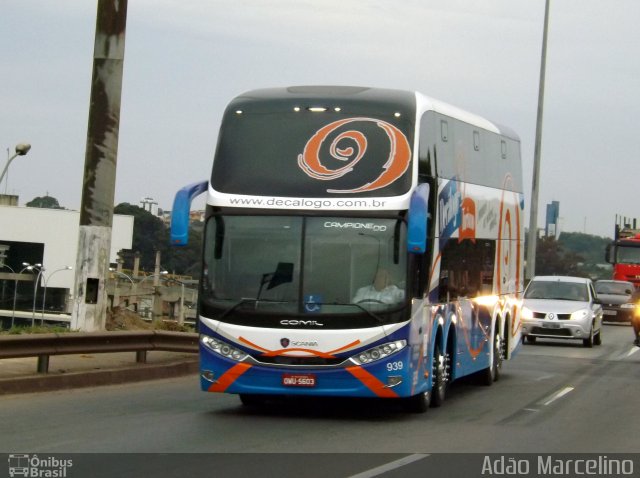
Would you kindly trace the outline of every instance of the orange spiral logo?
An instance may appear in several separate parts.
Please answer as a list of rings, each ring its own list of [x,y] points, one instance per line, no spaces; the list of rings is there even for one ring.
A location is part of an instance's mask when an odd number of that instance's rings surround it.
[[[324,144],[332,132],[344,125],[355,122],[373,122],[386,133],[390,143],[389,155],[378,177],[362,186],[352,189],[344,190],[328,189],[327,192],[334,193],[357,193],[382,188],[394,182],[404,174],[410,164],[411,152],[409,143],[405,135],[396,127],[386,122],[370,118],[352,118],[333,122],[319,129],[309,140],[306,144],[303,153],[298,156],[298,166],[310,177],[321,180],[333,180],[344,176],[352,171],[357,163],[362,160],[367,150],[368,142],[364,133],[355,129],[345,131],[336,135],[328,147],[329,155],[345,165],[331,169],[322,164],[320,157],[320,153]],[[339,147],[346,139],[354,146]]]

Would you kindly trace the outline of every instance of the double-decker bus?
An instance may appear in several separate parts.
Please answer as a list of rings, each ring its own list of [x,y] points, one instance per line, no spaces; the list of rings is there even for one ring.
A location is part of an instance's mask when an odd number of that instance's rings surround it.
[[[232,99],[222,119],[210,180],[189,185],[177,193],[172,214],[172,241],[176,246],[188,242],[189,207],[194,196],[207,192],[202,274],[198,302],[202,390],[238,394],[244,404],[257,404],[272,395],[354,396],[401,399],[408,409],[420,412],[442,403],[452,381],[474,373],[487,385],[498,379],[504,359],[512,357],[520,342],[520,300],[523,287],[523,200],[519,137],[505,127],[418,93],[377,88],[314,86],[255,90]]]

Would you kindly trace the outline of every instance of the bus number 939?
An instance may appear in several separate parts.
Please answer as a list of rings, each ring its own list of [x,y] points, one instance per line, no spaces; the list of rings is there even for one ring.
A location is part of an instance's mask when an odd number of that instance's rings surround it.
[[[387,371],[391,372],[392,371],[398,371],[403,369],[403,363],[402,361],[399,361],[395,362],[390,362],[386,364]]]

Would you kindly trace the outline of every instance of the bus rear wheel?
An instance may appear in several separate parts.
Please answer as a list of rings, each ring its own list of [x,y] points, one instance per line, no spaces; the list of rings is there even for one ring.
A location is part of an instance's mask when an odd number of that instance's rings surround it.
[[[499,332],[494,330],[492,345],[492,354],[490,366],[480,372],[481,383],[484,385],[489,386],[495,381],[499,379],[504,357],[504,344],[501,336]]]
[[[449,353],[442,353],[440,345],[436,345],[433,356],[432,373],[432,388],[431,407],[437,407],[441,406],[445,399],[448,386],[450,380],[451,366],[451,359]]]

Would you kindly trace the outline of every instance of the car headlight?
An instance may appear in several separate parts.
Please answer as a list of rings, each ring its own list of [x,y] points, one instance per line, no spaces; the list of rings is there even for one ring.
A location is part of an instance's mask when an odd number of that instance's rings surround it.
[[[533,319],[533,311],[530,309],[526,307],[522,307],[521,311],[521,315],[522,319],[526,320]]]
[[[581,320],[589,316],[590,314],[590,310],[588,309],[582,309],[577,311],[576,311],[571,314],[571,320]]]
[[[247,358],[248,354],[239,349],[238,349],[227,343],[215,338],[209,336],[203,335],[201,341],[207,348],[220,355],[226,358],[236,361],[242,361]]]
[[[407,344],[406,340],[400,340],[398,341],[392,342],[380,345],[359,353],[351,357],[350,360],[358,365],[368,364],[375,361],[383,359],[404,348]]]

